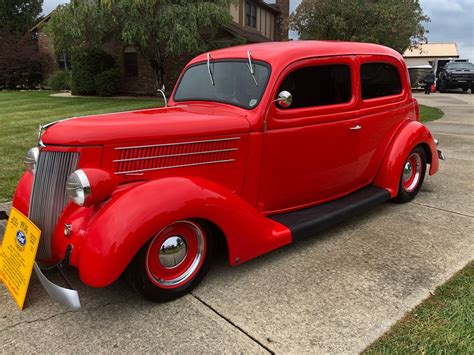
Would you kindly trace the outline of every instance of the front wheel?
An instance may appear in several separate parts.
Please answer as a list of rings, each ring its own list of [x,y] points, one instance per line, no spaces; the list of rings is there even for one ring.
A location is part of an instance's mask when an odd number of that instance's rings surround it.
[[[439,88],[440,93],[446,93],[447,84],[446,83],[444,80],[441,80]]]
[[[192,290],[202,279],[209,270],[215,247],[215,240],[210,230],[203,224],[190,220],[182,220],[174,223],[166,227],[156,234],[140,251],[133,262],[129,271],[129,278],[137,290],[147,299],[154,302],[166,302],[179,298]]]
[[[424,149],[420,147],[417,147],[410,152],[404,164],[399,185],[398,193],[394,200],[395,202],[404,203],[413,200],[420,190],[423,183],[426,171],[426,167],[427,161]]]

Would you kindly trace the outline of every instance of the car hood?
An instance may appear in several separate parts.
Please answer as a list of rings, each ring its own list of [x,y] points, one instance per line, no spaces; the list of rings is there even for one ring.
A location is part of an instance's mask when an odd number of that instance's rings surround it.
[[[60,121],[48,127],[42,136],[42,142],[47,145],[64,145],[68,146],[91,145],[122,144],[172,139],[205,136],[229,135],[249,132],[250,126],[245,114],[241,109],[228,105],[217,106],[209,104],[191,104],[189,105],[177,105],[172,107],[147,109],[143,110],[78,117]]]

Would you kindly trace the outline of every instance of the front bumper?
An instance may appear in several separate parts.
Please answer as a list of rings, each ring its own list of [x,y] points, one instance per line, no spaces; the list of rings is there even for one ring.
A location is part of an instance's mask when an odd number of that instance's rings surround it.
[[[78,292],[70,288],[65,288],[57,285],[51,282],[44,274],[39,265],[35,262],[34,266],[34,270],[40,282],[50,297],[60,304],[72,310],[78,310],[81,308],[81,304]],[[60,271],[66,282],[70,286],[69,282],[65,276],[62,271],[62,265],[69,262],[70,250],[69,248],[66,254],[66,258],[59,264],[55,267]],[[1,244],[5,229],[3,222],[0,226],[0,246]],[[0,221],[4,221],[8,220],[8,216],[6,212],[2,211],[4,213],[0,213]]]
[[[72,310],[80,310],[81,306],[79,295],[77,291],[72,289],[61,287],[51,282],[43,273],[40,267],[35,262],[34,269],[36,274],[42,285],[50,297],[60,304]],[[60,268],[60,266],[57,267]]]

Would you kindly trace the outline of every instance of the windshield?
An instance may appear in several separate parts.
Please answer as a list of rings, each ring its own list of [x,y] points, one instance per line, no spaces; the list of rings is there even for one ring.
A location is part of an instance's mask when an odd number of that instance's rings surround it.
[[[174,101],[213,101],[227,103],[249,109],[256,107],[261,99],[266,87],[270,73],[269,67],[261,62],[253,61],[255,80],[251,72],[247,61],[210,61],[210,69],[206,62],[192,66],[186,70],[180,82],[174,95]]]
[[[461,69],[472,70],[474,69],[474,65],[471,63],[464,63],[461,62],[457,63],[449,63],[448,66],[449,69]]]

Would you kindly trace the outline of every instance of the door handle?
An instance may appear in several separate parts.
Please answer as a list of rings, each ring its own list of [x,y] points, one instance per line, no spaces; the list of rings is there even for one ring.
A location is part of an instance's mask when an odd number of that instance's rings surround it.
[[[362,126],[361,125],[357,125],[355,126],[350,128],[350,130],[358,130],[362,129]]]

